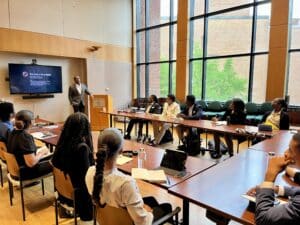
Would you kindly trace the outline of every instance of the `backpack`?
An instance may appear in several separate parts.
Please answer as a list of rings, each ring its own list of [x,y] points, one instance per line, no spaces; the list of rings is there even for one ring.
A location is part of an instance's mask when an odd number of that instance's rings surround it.
[[[201,148],[201,143],[200,136],[197,131],[198,130],[191,129],[191,130],[188,136],[185,137],[184,145],[184,149],[183,149],[187,154],[191,156],[195,156],[199,154],[200,154]]]
[[[160,143],[158,144],[163,144],[168,142],[173,141],[173,139],[171,131],[169,129],[167,130],[166,131]]]

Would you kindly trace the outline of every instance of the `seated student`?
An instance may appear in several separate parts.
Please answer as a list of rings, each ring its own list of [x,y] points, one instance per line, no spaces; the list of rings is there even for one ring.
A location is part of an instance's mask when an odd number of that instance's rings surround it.
[[[186,96],[186,107],[182,112],[177,115],[177,117],[182,118],[188,120],[198,120],[200,119],[202,115],[202,111],[201,107],[195,104],[195,96],[193,95],[190,95]],[[188,133],[190,129],[184,126],[180,125],[179,124],[176,128],[179,140],[183,140],[181,141],[184,142],[184,133]]]
[[[275,186],[274,182],[277,176],[283,171],[284,171],[289,164],[293,164],[298,168],[300,168],[300,134],[295,134],[292,138],[289,145],[289,149],[285,152],[284,156],[278,156],[270,158],[267,170],[265,175],[265,179],[263,183],[259,186],[250,190],[248,194],[252,195],[256,195],[256,201],[255,220],[257,225],[296,225],[300,224],[300,187],[283,187]],[[274,201],[275,193],[282,196],[289,198],[289,203],[274,206]]]
[[[289,130],[289,116],[286,112],[287,108],[287,105],[284,99],[280,98],[277,98],[272,101],[272,105],[273,111],[267,112],[262,119],[261,123],[269,125],[271,125],[273,130]]]
[[[89,192],[92,196],[94,203],[100,206],[104,206],[106,204],[113,207],[120,208],[126,208],[135,225],[148,225],[152,224],[152,221],[158,219],[172,210],[171,205],[167,203],[159,205],[154,197],[148,197],[143,200],[135,181],[132,177],[124,174],[117,169],[116,162],[118,155],[122,153],[123,145],[124,140],[120,131],[115,128],[106,128],[100,135],[98,139],[98,150],[97,154],[96,167],[90,167],[86,176],[86,182]]]
[[[176,117],[180,112],[180,107],[178,103],[176,103],[176,99],[174,95],[173,94],[169,94],[166,101],[167,101],[164,105],[163,109],[162,116],[172,118],[176,118]],[[169,123],[164,123],[156,121],[153,121],[153,125],[154,139],[152,142],[153,145],[158,145],[161,141],[166,131],[173,125]]]
[[[137,141],[140,141],[142,137],[142,132],[144,123],[148,122],[147,121],[140,119],[131,119],[128,125],[124,138],[126,139],[130,139],[131,137],[130,135],[134,124],[138,123],[139,124],[138,135]],[[161,113],[161,107],[158,102],[157,96],[155,95],[151,95],[149,98],[149,103],[146,109],[146,113],[150,113],[159,114]]]
[[[44,157],[49,153],[48,149],[44,148],[38,151],[32,136],[28,131],[32,124],[34,117],[32,112],[27,110],[21,110],[16,114],[15,119],[15,124],[16,128],[10,133],[7,144],[7,148],[8,152],[14,154],[16,158],[17,162],[20,167],[23,166],[26,168],[22,170],[22,175],[23,179],[32,179],[49,173],[52,171],[52,167],[48,159]]]
[[[4,141],[6,143],[8,139],[8,134],[14,129],[13,125],[12,120],[14,116],[14,108],[12,103],[8,102],[1,102],[0,105],[0,141]]]
[[[92,224],[93,216],[93,208],[92,201],[87,189],[85,182],[85,178],[88,168],[94,164],[93,153],[93,145],[90,124],[86,115],[82,113],[78,112],[69,116],[66,121],[63,128],[55,151],[53,155],[52,162],[54,166],[70,176],[73,187],[77,189],[76,198],[78,209],[78,213],[81,219],[80,224]],[[73,204],[61,196],[59,196],[60,200],[61,201],[67,204]]]
[[[287,105],[284,99],[280,98],[276,98],[272,101],[272,105],[273,111],[267,112],[263,117],[261,121],[261,124],[269,125],[271,126],[273,130],[289,130],[289,125],[290,127],[289,120],[289,116],[286,111],[287,109]],[[258,136],[253,140],[252,141],[252,145],[253,145],[265,139],[264,137]]]
[[[222,120],[226,120],[230,124],[245,124],[246,122],[245,104],[244,103],[241,99],[235,98],[233,98],[228,110],[225,113],[220,119],[216,118],[213,118],[214,121]],[[220,146],[220,134],[218,133],[214,133],[214,137],[215,149],[216,150],[215,155],[213,155],[214,158],[218,158],[221,157]],[[232,135],[227,134],[223,134],[228,148],[229,155],[233,157],[233,146]],[[243,139],[243,137],[237,137],[239,138]]]

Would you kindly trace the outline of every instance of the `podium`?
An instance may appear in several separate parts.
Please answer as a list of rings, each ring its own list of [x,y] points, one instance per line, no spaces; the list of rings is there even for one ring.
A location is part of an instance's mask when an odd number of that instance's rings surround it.
[[[109,119],[109,114],[105,113],[113,110],[112,101],[112,97],[109,95],[93,95],[93,98],[90,98],[90,113],[91,127],[92,131],[99,131],[109,127],[110,126]]]

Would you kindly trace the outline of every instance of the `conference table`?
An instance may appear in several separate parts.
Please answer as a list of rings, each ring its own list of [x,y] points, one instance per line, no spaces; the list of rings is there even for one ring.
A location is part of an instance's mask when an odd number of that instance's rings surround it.
[[[63,125],[63,123],[54,123],[47,120],[41,119],[36,119],[34,124],[30,129],[30,133],[33,134],[36,132],[41,132],[48,135],[50,137],[37,139],[45,143],[49,148],[52,153],[55,146],[56,146],[60,136]]]
[[[195,157],[188,156],[186,163],[186,172],[184,176],[178,177],[167,175],[167,183],[153,183],[156,185],[165,189],[167,189],[195,175],[208,169],[217,164],[214,162]],[[147,159],[145,163],[144,168],[151,170],[157,169],[160,165],[162,159],[165,152],[165,150],[160,148],[151,146],[133,141],[128,140],[124,140],[124,145],[123,150],[126,151],[137,151],[142,148],[146,151]],[[49,132],[55,135],[54,137],[39,139],[52,149],[57,145],[62,128],[62,124],[55,125],[46,125],[50,123],[45,120],[39,120],[38,123],[45,123],[45,126],[38,126],[32,127],[30,131],[31,133],[38,132]],[[124,172],[124,173],[131,174],[131,170],[138,167],[138,160],[135,155],[132,160],[122,165],[118,165],[118,169]],[[92,132],[92,136],[94,149],[95,154],[97,150],[97,142],[100,132]],[[52,126],[54,128],[49,129]]]
[[[240,196],[246,193],[249,189],[263,182],[268,160],[268,153],[263,151],[253,150],[247,150],[234,157],[232,157],[202,173],[200,173],[170,188],[168,192],[182,199],[183,199],[183,225],[189,225],[189,203],[193,203],[207,209],[225,218],[234,220],[243,224],[250,225],[255,224],[254,217],[254,212],[248,208],[249,201]],[[287,184],[288,178],[283,174],[279,175],[275,183],[280,185]]]
[[[180,177],[172,176],[167,174],[167,183],[154,183],[163,188],[167,189],[184,181],[199,173],[200,173],[210,168],[217,164],[211,161],[205,160],[201,158],[188,156],[186,162],[186,168],[185,175]],[[144,148],[146,152],[147,158],[145,163],[144,168],[151,170],[155,170],[159,167],[164,154],[165,150],[136,142],[127,140],[125,140],[124,145],[124,150],[139,150],[140,148]],[[137,157],[132,157],[133,160],[125,164],[117,167],[122,171],[126,173],[131,174],[131,168],[138,168],[138,161]]]
[[[118,111],[117,111],[113,111],[109,112],[103,112],[110,115],[110,126],[112,127],[113,116],[124,117],[124,132],[126,129],[126,118],[134,119],[138,119],[158,122],[169,123],[177,125],[182,125],[187,127],[198,128],[206,132],[220,133],[224,133],[231,134],[237,136],[243,136],[249,138],[253,138],[257,135],[261,135],[267,137],[272,137],[280,131],[264,132],[258,131],[258,128],[256,126],[242,125],[232,125],[234,124],[227,125],[221,122],[214,122],[210,120],[185,120],[181,118],[175,118],[165,117],[159,114],[151,114],[143,112]],[[239,130],[247,131],[245,132],[240,132]]]
[[[273,152],[276,154],[283,154],[285,150],[287,150],[288,149],[290,140],[291,140],[294,133],[290,131],[286,130],[281,130],[275,136],[270,139],[267,139],[256,144],[251,146],[250,149],[258,150],[268,152]]]
[[[218,164],[196,157],[188,157],[186,164],[187,175],[183,177],[176,177],[168,176],[168,183],[154,183],[162,188],[167,189],[169,193],[175,195],[183,200],[183,225],[189,225],[189,204],[192,203],[198,205],[226,218],[234,220],[243,224],[251,225],[255,224],[254,219],[254,212],[248,208],[249,202],[240,196],[246,193],[250,188],[255,186],[263,181],[269,155],[269,152],[282,153],[286,149],[293,134],[289,131],[279,131],[271,138],[263,141],[253,146],[247,150]],[[147,155],[147,159],[145,163],[145,168],[150,169],[158,169],[165,150],[151,146],[132,141],[124,140],[124,150],[137,150],[144,148]],[[48,130],[57,136],[49,138],[41,140],[48,145],[56,146],[61,130],[61,124],[53,129],[48,129],[41,127],[34,127],[31,131],[39,131]],[[132,161],[117,167],[122,171],[131,175],[131,169],[137,167],[137,157],[133,157]],[[235,133],[236,126],[232,125],[228,126],[215,126],[218,131],[230,132]],[[276,179],[276,184],[294,184],[283,174]],[[200,120],[197,122],[208,127],[215,127],[211,122]],[[93,132],[93,138],[94,146],[97,146],[97,141],[99,132]],[[179,121],[192,126],[192,121]]]

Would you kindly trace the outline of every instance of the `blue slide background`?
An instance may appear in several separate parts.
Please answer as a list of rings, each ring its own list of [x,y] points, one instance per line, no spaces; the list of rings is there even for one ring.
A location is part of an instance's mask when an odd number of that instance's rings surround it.
[[[62,93],[62,74],[61,67],[57,66],[44,66],[38,65],[16,64],[9,64],[9,70],[10,90],[11,94],[32,94],[55,93]],[[31,73],[38,74],[50,74],[50,76],[30,76]],[[40,83],[40,85],[37,84]]]

